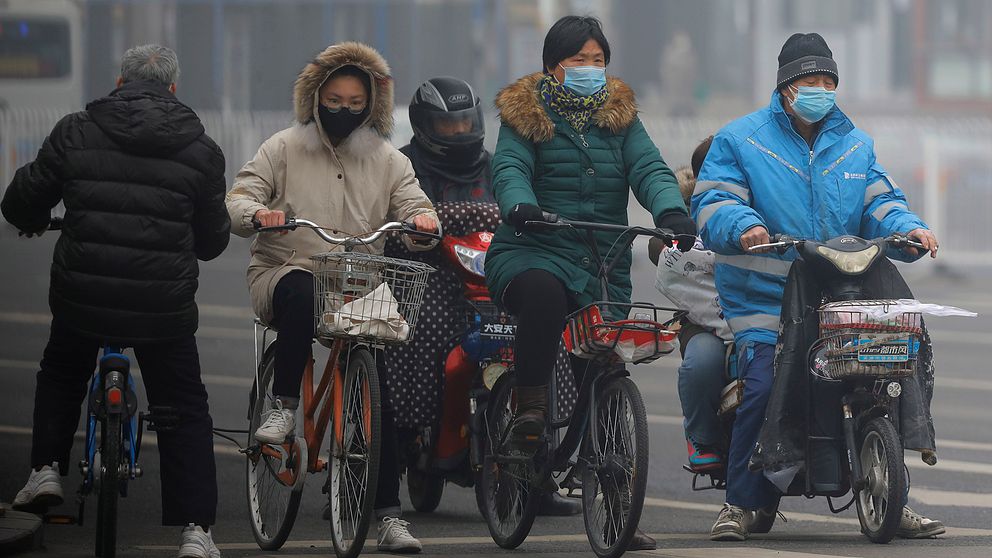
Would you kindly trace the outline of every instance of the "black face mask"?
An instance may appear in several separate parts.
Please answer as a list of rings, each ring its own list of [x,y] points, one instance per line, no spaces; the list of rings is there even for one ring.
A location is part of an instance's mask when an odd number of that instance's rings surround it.
[[[347,137],[364,122],[369,111],[368,105],[361,112],[356,114],[345,108],[341,108],[337,112],[333,112],[322,105],[318,105],[318,114],[321,125],[325,132],[330,138],[343,139]]]

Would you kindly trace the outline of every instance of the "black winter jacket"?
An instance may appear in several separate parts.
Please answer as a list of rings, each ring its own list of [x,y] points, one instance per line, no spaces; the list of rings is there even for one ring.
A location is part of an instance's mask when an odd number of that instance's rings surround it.
[[[160,84],[133,81],[57,122],[34,161],[17,171],[0,204],[4,217],[21,231],[34,232],[47,228],[51,208],[63,200],[66,210],[63,229],[54,251],[49,299],[53,317],[83,336],[129,346],[190,336],[197,330],[198,314],[195,299],[199,259],[207,261],[220,255],[229,242],[230,221],[225,207],[224,157],[219,147],[207,136],[197,115]]]

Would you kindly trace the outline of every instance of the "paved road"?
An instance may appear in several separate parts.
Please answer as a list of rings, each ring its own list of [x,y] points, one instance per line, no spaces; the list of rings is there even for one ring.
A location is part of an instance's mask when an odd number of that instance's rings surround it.
[[[854,510],[832,517],[824,500],[785,499],[782,507],[789,523],[779,523],[770,535],[758,536],[746,544],[716,545],[705,537],[722,501],[721,492],[691,492],[688,475],[679,468],[685,457],[675,380],[676,356],[634,370],[633,376],[642,389],[650,416],[651,460],[647,503],[641,526],[659,539],[659,550],[645,555],[680,557],[710,556],[733,547],[732,555],[745,557],[774,555],[790,558],[815,555],[882,557],[898,552],[902,557],[992,555],[992,443],[992,379],[986,373],[992,338],[992,319],[984,316],[977,319],[932,319],[939,373],[934,408],[940,442],[940,464],[930,469],[908,454],[913,484],[912,505],[950,525],[948,535],[933,541],[897,541],[888,546],[873,545],[859,534]],[[55,234],[34,240],[16,239],[7,227],[0,230],[0,372],[0,436],[8,449],[0,460],[0,499],[10,501],[24,482],[29,463],[31,414],[35,372],[47,335],[48,266]],[[202,316],[199,343],[215,425],[242,429],[253,360],[250,321],[243,271],[247,261],[247,243],[236,238],[223,258],[203,265],[199,299]],[[450,487],[435,514],[408,514],[414,533],[425,542],[425,555],[506,556],[490,540],[468,490]],[[172,556],[178,540],[177,529],[159,526],[158,458],[155,446],[147,444],[142,462],[147,475],[131,485],[132,495],[122,503],[122,555]],[[215,536],[225,556],[264,556],[252,542],[244,505],[243,464],[229,443],[218,439],[217,456],[221,499]],[[922,262],[910,275],[920,299],[958,305],[992,315],[992,299],[986,294],[990,273],[972,270],[957,280],[927,274],[929,262]],[[522,551],[550,556],[591,556],[583,532],[581,517],[551,520],[540,518]],[[307,486],[301,515],[291,539],[278,556],[327,555],[329,545],[326,527],[319,519],[321,500],[318,478]],[[92,556],[92,524],[85,527],[47,526],[47,556]],[[653,272],[642,263],[634,269],[635,292],[653,299]],[[79,478],[75,473],[66,480],[66,493],[74,492]],[[64,513],[75,512],[67,503]]]

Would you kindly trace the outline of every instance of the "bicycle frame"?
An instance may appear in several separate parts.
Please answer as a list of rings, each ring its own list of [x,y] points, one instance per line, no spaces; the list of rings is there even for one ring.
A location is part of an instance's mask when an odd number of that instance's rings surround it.
[[[339,364],[339,360],[343,352],[350,349],[351,342],[344,339],[335,339],[331,348],[331,353],[324,366],[317,385],[314,389],[314,374],[315,360],[312,354],[305,367],[301,385],[304,422],[304,439],[308,452],[307,472],[314,473],[325,471],[328,462],[318,457],[333,412],[335,416],[340,416],[343,406],[343,378],[344,372]],[[266,338],[271,327],[265,325],[256,318],[255,323],[256,355],[256,385],[259,385],[259,356],[267,347]],[[344,439],[343,425],[341,421],[335,421],[334,442],[339,449],[343,445]],[[260,352],[258,341],[258,327],[263,328]],[[370,428],[371,416],[365,416],[366,426]],[[363,397],[368,397],[368,393],[363,390]]]

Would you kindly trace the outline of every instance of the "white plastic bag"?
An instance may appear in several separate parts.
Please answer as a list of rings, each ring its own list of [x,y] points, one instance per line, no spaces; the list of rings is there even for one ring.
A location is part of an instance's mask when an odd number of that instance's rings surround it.
[[[890,304],[869,306],[858,308],[858,310],[864,312],[871,318],[878,321],[887,320],[905,313],[919,313],[933,316],[946,317],[956,316],[963,317],[977,317],[977,313],[965,310],[957,307],[926,303],[913,299],[893,299]]]
[[[398,304],[387,285],[383,283],[367,294],[367,295],[342,305],[337,310],[323,313],[320,326],[322,331],[330,334],[341,333],[348,335],[357,335],[370,336],[384,340],[406,340],[410,334],[409,323],[398,313]]]

